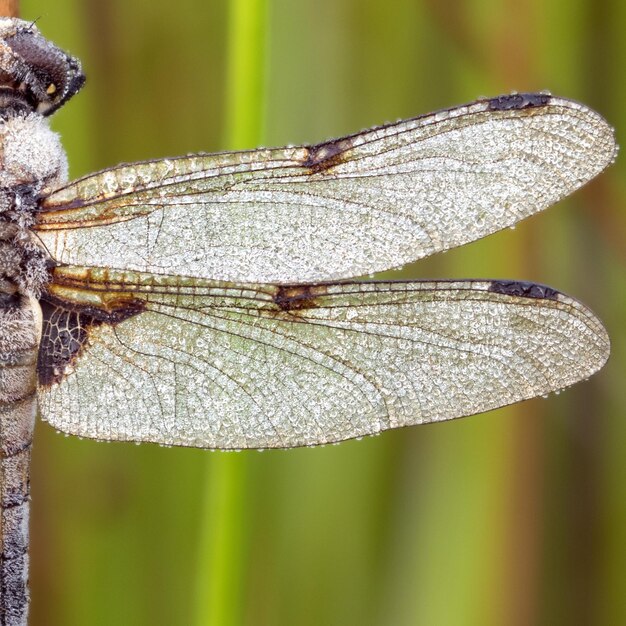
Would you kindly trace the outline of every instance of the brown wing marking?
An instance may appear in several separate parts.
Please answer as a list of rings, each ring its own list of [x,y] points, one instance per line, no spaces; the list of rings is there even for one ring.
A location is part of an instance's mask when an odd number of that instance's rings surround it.
[[[301,285],[279,285],[274,287],[275,293],[273,296],[274,303],[279,307],[281,311],[290,312],[305,310],[318,307],[320,302],[316,302],[316,298],[327,294],[328,290],[326,284],[312,285],[305,284]]]
[[[302,163],[304,167],[308,168],[313,173],[319,173],[327,171],[347,160],[348,156],[347,151],[355,145],[352,136],[330,141],[309,147],[307,157]]]
[[[60,383],[66,373],[73,365],[88,344],[91,329],[104,323],[115,325],[143,311],[145,307],[145,303],[124,293],[90,290],[89,285],[90,272],[87,270],[84,283],[75,279],[69,279],[58,272],[53,272],[53,281],[48,287],[48,291],[40,300],[43,318],[42,336],[38,356],[37,370],[40,385],[47,386]],[[106,287],[106,282],[99,287]]]

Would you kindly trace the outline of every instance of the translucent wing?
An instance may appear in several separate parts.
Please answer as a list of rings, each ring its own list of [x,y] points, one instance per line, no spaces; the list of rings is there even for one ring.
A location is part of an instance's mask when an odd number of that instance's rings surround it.
[[[242,282],[308,282],[357,276],[386,269],[483,237],[540,211],[590,180],[610,163],[616,151],[612,130],[598,114],[580,104],[542,94],[520,94],[487,100],[385,126],[315,146],[195,156],[118,166],[71,183],[44,199],[36,230],[51,254],[58,262]]]
[[[563,388],[587,377],[601,367],[609,354],[609,340],[600,322],[583,305],[547,287],[524,283],[495,281],[338,283],[291,287],[243,285],[76,268],[58,269],[44,309],[44,330],[39,364],[42,416],[62,431],[91,438],[142,441],[212,448],[289,447],[337,441],[407,425],[450,419],[481,412]]]

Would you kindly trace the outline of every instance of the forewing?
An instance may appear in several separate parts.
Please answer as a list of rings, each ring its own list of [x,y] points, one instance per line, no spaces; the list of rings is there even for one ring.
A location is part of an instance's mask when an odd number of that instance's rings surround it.
[[[445,249],[464,244],[514,224],[556,202],[594,177],[612,161],[616,149],[612,130],[600,115],[580,104],[542,94],[520,94],[487,100],[377,128],[312,147],[297,147],[195,156],[118,166],[71,183],[44,199],[36,230],[53,257],[61,263],[96,266],[242,282],[310,282],[357,276],[392,268]]]
[[[495,281],[338,283],[309,286],[268,286],[242,285],[73,268],[57,269],[44,309],[44,331],[39,363],[41,412],[60,431],[96,439],[146,441],[177,445],[225,449],[287,447],[327,443],[377,433],[387,429],[466,416],[561,389],[591,375],[604,364],[609,352],[608,336],[597,318],[581,304],[551,289],[525,283]]]

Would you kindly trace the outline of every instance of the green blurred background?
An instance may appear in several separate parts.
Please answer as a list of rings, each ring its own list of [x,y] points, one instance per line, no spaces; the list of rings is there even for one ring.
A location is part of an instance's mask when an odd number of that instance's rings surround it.
[[[613,341],[613,356],[602,373],[562,394],[451,423],[415,428],[327,448],[269,452],[220,453],[64,439],[43,423],[37,426],[32,487],[32,626],[431,625],[626,624],[626,422],[624,418],[625,324],[625,164],[623,159],[604,176],[542,216],[487,239],[405,269],[404,277],[490,277],[527,279],[550,284],[587,302],[605,322]],[[223,149],[318,141],[383,122],[510,91],[547,89],[594,106],[619,129],[626,127],[626,4],[618,0],[418,0],[217,1],[205,0],[23,0],[22,17],[35,20],[44,34],[82,59],[89,81],[83,93],[56,115],[52,125],[63,134],[73,177],[124,161]]]

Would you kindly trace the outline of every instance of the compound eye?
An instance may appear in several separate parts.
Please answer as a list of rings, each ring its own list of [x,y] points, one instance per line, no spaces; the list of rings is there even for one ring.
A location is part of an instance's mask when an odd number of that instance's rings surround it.
[[[7,45],[20,57],[22,61],[30,70],[32,79],[29,85],[35,96],[44,100],[46,95],[52,100],[62,95],[67,85],[67,57],[58,49],[50,44],[38,34],[31,31],[21,31],[6,40]]]
[[[12,66],[5,70],[8,74],[7,84],[14,84],[16,88],[25,93],[33,109],[43,115],[49,115],[56,110],[78,91],[84,83],[85,79],[78,61],[49,42],[34,30],[24,29],[4,39],[3,43],[11,49],[15,56]]]

